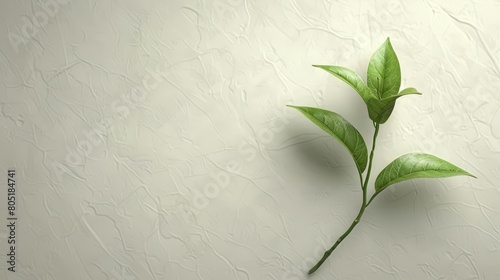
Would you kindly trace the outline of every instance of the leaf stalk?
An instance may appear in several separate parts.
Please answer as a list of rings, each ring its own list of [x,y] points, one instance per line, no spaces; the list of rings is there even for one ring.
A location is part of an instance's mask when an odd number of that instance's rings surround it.
[[[364,180],[362,178],[362,174],[360,174],[360,178],[363,195],[362,205],[361,206],[358,214],[348,229],[344,232],[330,249],[325,252],[323,256],[317,264],[308,271],[309,275],[315,272],[326,260],[338,246],[351,232],[359,222],[363,215],[366,208],[373,199],[378,193],[372,196],[369,202],[367,204],[367,188],[371,172],[374,154],[374,152],[376,145],[376,139],[378,135],[380,124],[378,123],[374,123],[375,127],[375,131],[373,137],[372,147],[369,158],[369,162],[366,176]]]

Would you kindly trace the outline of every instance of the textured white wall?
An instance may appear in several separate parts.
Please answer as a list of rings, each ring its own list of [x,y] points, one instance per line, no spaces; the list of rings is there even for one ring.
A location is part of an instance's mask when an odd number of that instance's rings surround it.
[[[343,147],[286,104],[317,106],[341,113],[369,139],[374,131],[361,100],[351,88],[311,64],[342,65],[359,71],[365,79],[369,57],[389,36],[402,64],[403,87],[413,86],[425,94],[401,98],[390,120],[381,129],[374,174],[398,155],[417,151],[435,154],[475,174],[479,178],[456,177],[437,180],[415,180],[393,186],[375,200],[356,229],[310,279],[500,279],[500,97],[500,4],[499,0],[456,1],[296,1],[242,0],[152,1],[64,0],[18,1],[2,1],[0,42],[1,150],[0,229],[1,279],[258,279],[281,280],[306,279],[304,273],[349,225],[357,212],[361,195],[353,162]],[[8,167],[17,168],[17,273],[7,272],[6,179]]]

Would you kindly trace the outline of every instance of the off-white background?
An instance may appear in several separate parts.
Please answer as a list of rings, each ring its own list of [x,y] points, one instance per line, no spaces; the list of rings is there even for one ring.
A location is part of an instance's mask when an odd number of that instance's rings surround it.
[[[398,155],[417,151],[435,154],[475,174],[479,178],[457,177],[435,180],[413,180],[389,188],[369,207],[361,223],[311,279],[500,279],[500,37],[499,0],[455,1],[288,1],[250,0],[158,1],[59,0],[24,1],[4,0],[0,10],[1,182],[0,223],[6,224],[6,170],[13,166],[17,172],[17,273],[6,271],[7,226],[0,226],[1,279],[256,279],[277,280],[308,279],[304,274],[348,227],[358,210],[361,194],[354,164],[344,148],[286,104],[324,107],[344,115],[368,140],[374,131],[360,97],[349,87],[311,64],[343,65],[359,72],[365,79],[368,60],[377,47],[389,36],[400,60],[403,76],[402,87],[415,86],[423,95],[400,98],[391,119],[382,127],[375,156],[374,175]]]

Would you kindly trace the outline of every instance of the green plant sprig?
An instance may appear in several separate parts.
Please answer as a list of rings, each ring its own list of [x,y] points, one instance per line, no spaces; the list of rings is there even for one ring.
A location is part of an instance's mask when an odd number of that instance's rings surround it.
[[[366,209],[377,195],[391,185],[406,180],[418,178],[439,178],[462,175],[476,177],[460,168],[444,160],[432,155],[423,153],[411,153],[400,156],[386,166],[378,175],[374,183],[375,193],[367,201],[367,190],[371,172],[378,133],[381,125],[387,121],[393,111],[397,98],[407,95],[414,94],[422,95],[416,89],[410,87],[399,91],[401,83],[401,75],[400,64],[388,37],[385,42],[377,49],[370,59],[367,72],[367,80],[366,84],[358,74],[347,68],[339,66],[313,65],[326,71],[350,85],[360,95],[367,107],[369,117],[373,123],[375,129],[372,142],[372,146],[369,156],[365,142],[359,131],[339,114],[326,110],[318,108],[287,105],[298,110],[315,124],[345,146],[353,158],[358,171],[363,197],[359,212],[349,228],[340,237],[330,249],[326,251],[317,264],[309,270],[307,274],[312,274],[319,268],[338,246],[351,232],[360,221]],[[367,167],[366,175],[363,179],[363,174]]]

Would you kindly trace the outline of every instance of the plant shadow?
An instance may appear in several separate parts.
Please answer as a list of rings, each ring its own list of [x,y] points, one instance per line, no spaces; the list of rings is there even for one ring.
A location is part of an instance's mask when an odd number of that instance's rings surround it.
[[[403,229],[409,229],[422,227],[429,224],[429,220],[428,213],[429,209],[439,204],[439,197],[448,196],[445,185],[434,179],[417,179],[400,182],[389,187],[376,197],[370,206],[370,211],[375,224],[390,228],[399,231]]]
[[[295,127],[288,130],[293,143],[290,146],[293,159],[298,172],[303,176],[311,176],[322,181],[337,182],[347,188],[346,183],[352,185],[355,181],[357,177],[357,170],[350,154],[337,140],[328,135],[308,134],[304,134],[300,127]]]

